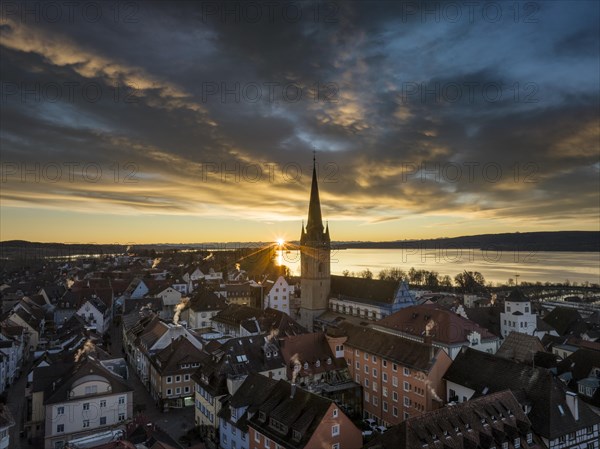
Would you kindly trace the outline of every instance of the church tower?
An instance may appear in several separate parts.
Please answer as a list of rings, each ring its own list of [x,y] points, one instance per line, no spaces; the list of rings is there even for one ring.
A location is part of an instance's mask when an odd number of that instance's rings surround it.
[[[308,215],[306,227],[302,226],[300,242],[301,262],[301,291],[300,324],[312,331],[314,319],[326,311],[328,307],[331,280],[330,275],[330,239],[328,226],[324,229],[321,212],[316,169],[316,161],[313,156],[313,165],[312,182]]]

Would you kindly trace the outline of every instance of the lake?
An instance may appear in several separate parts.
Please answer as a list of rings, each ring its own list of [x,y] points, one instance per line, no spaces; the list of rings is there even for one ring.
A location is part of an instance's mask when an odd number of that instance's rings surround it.
[[[340,275],[346,270],[357,273],[370,268],[375,278],[382,269],[398,267],[406,272],[411,268],[435,271],[442,275],[454,276],[463,271],[479,271],[485,278],[487,282],[506,283],[509,278],[515,279],[515,275],[519,275],[518,282],[563,282],[567,280],[578,283],[587,282],[600,284],[600,254],[593,252],[520,252],[453,248],[432,250],[412,249],[351,249],[341,250],[331,249],[331,273]],[[277,262],[289,267],[293,275],[300,275],[299,250],[278,251]]]

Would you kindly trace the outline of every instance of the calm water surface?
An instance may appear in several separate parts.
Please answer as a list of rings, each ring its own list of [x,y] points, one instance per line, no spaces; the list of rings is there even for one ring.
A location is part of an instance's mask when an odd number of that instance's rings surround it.
[[[567,281],[581,283],[586,281],[592,283],[600,283],[600,254],[592,252],[527,252],[485,251],[474,249],[459,249],[453,248],[448,250],[394,249],[361,249],[331,250],[331,274],[342,274],[344,270],[357,273],[368,268],[373,272],[375,277],[383,269],[396,267],[408,271],[411,267],[437,272],[441,275],[449,275],[453,278],[457,274],[465,270],[478,271],[483,274],[487,282],[506,283],[509,278],[514,278],[518,274],[518,282],[562,282]],[[299,251],[278,251],[278,263],[288,266],[294,275],[300,275]]]

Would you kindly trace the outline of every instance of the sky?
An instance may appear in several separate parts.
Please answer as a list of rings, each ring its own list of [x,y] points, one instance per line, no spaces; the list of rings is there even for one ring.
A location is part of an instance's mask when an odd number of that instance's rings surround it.
[[[0,240],[87,243],[176,243],[297,239],[307,212],[313,157],[315,151],[324,220],[329,222],[332,239],[386,241],[502,232],[600,230],[599,36],[600,2],[591,1],[485,2],[360,1],[206,2],[2,2],[0,14]]]

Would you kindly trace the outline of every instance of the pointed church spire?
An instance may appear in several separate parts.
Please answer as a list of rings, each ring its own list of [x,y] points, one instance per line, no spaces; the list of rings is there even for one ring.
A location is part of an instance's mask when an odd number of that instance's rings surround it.
[[[307,224],[306,228],[309,235],[313,230],[322,235],[324,229],[322,219],[318,186],[316,167],[316,158],[313,154],[313,169],[311,191]]]
[[[301,238],[301,242],[304,243],[310,242],[313,244],[329,244],[330,240],[328,232],[324,232],[324,228],[321,211],[317,176],[316,161],[316,152],[313,151],[313,168],[311,190],[308,215],[305,229],[303,224],[303,232]]]

